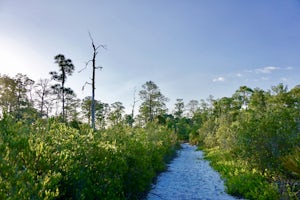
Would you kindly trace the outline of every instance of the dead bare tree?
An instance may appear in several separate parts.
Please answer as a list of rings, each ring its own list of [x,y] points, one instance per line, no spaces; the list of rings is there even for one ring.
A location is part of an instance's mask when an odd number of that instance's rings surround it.
[[[92,127],[94,131],[95,129],[95,88],[95,79],[96,69],[100,69],[100,70],[104,67],[98,66],[96,66],[96,57],[98,53],[98,49],[100,48],[107,49],[105,45],[100,45],[96,46],[94,42],[93,38],[90,32],[88,32],[92,43],[93,53],[93,58],[86,62],[86,67],[79,71],[80,72],[87,68],[90,62],[91,64],[92,62],[92,79],[91,77],[92,83],[88,82],[85,83],[83,87],[84,90],[85,85],[88,84],[92,85],[92,100],[91,107],[92,123]]]
[[[134,88],[133,99],[132,109],[132,113],[131,114],[133,120],[134,118],[134,116],[135,106],[138,101],[137,99],[136,101],[136,88]]]

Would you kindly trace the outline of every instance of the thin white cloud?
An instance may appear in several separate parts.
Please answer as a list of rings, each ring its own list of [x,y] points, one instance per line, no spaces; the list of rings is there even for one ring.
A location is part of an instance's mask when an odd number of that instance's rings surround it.
[[[256,73],[260,73],[267,74],[271,73],[275,70],[281,69],[278,67],[270,66],[266,66],[268,67],[259,68],[255,70]]]
[[[288,78],[284,77],[283,77],[279,80],[283,82],[288,82]]]
[[[212,82],[220,82],[241,81],[247,82],[251,81],[255,82],[268,81],[272,80],[272,77],[269,76],[276,71],[288,70],[292,70],[295,68],[291,67],[282,67],[270,66],[266,66],[264,67],[258,68],[251,70],[252,69],[248,69],[241,71],[232,73],[224,74],[220,76],[216,76],[216,77],[212,79]],[[287,80],[285,77],[280,80],[283,82],[287,82]]]
[[[225,80],[225,78],[223,77],[216,77],[218,78],[214,78],[213,81],[214,82],[224,82]]]
[[[295,68],[290,66],[285,68],[287,70],[293,70]]]
[[[237,73],[236,76],[237,77],[241,77],[244,76],[240,73]]]

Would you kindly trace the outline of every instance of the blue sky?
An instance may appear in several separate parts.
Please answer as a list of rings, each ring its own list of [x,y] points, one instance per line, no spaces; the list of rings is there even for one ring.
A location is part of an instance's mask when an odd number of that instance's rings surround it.
[[[91,94],[88,86],[82,93],[81,88],[91,75],[90,69],[77,73],[92,56],[91,43],[88,34],[88,30],[92,33],[95,43],[107,45],[107,50],[100,50],[96,62],[104,68],[97,72],[96,99],[109,103],[121,101],[129,110],[133,100],[134,88],[138,91],[146,81],[153,80],[160,88],[162,93],[170,99],[169,105],[173,105],[177,98],[182,98],[186,101],[205,99],[210,95],[219,98],[225,96],[231,96],[240,86],[245,85],[253,88],[258,87],[266,90],[275,85],[282,83],[291,88],[300,83],[300,0],[253,0],[249,1],[233,0],[113,0],[62,1],[56,0],[49,1],[27,0],[0,0],[0,73],[12,76],[19,72],[26,74],[36,81],[40,78],[50,78],[49,72],[58,69],[54,62],[54,56],[61,53],[72,60],[76,68],[76,73],[66,81],[68,86],[72,87],[80,99]]]

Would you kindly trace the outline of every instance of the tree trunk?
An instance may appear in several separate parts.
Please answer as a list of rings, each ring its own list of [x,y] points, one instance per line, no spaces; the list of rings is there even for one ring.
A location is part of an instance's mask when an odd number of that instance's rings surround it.
[[[96,55],[97,53],[96,48],[93,42],[92,41],[93,51],[94,49],[92,63],[93,64],[93,68],[92,83],[92,103],[91,107],[92,117],[92,129],[95,130],[95,72],[96,68],[95,64],[96,60],[95,62]]]
[[[40,112],[40,116],[43,117],[44,101],[44,91],[42,94],[42,98]]]
[[[65,76],[66,78],[64,67],[62,67],[62,77],[63,75],[62,80],[62,110],[63,114],[62,112],[63,121],[65,121],[65,87],[64,89],[65,81]]]

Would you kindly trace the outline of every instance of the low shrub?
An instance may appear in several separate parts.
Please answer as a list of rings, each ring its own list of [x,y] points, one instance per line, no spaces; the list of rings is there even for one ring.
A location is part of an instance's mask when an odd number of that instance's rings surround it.
[[[153,179],[157,173],[165,168],[165,159],[174,149],[176,139],[165,127],[154,126],[143,128],[134,128],[123,126],[118,126],[102,131],[93,131],[85,125],[81,124],[74,128],[54,120],[36,122],[35,125],[28,126],[9,119],[1,119],[0,124],[0,162],[0,199],[139,199],[150,186]]]
[[[221,151],[217,148],[212,149],[205,149],[206,154],[206,158],[210,161],[211,166],[215,169],[221,174],[225,181],[226,188],[228,193],[234,196],[245,198],[251,200],[251,199],[272,200],[280,199],[280,195],[277,188],[276,184],[269,182],[272,176],[268,171],[262,172],[252,167],[244,161],[234,158],[233,158],[231,154],[227,152]]]

